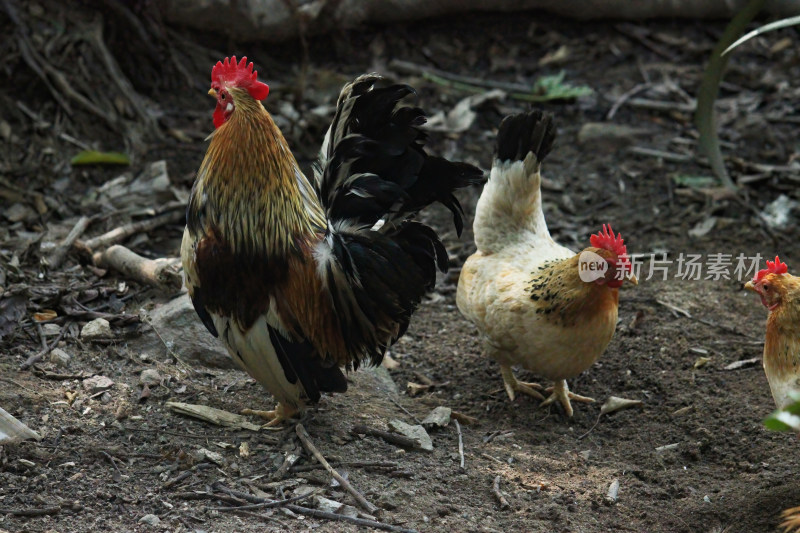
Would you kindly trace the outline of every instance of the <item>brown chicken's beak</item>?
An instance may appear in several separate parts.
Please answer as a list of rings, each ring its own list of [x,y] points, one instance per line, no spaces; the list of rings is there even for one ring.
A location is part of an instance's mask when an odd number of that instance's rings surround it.
[[[629,282],[634,285],[638,286],[638,280],[636,276],[632,273],[630,273],[628,279]]]
[[[217,94],[215,90],[216,89],[211,88],[208,92],[207,94],[212,97],[216,98]]]
[[[757,290],[755,286],[752,281],[748,281],[744,286],[745,289],[748,290],[755,292],[757,292]]]

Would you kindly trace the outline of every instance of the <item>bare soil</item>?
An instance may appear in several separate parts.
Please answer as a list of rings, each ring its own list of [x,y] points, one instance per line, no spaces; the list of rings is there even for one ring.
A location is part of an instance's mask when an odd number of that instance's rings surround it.
[[[427,219],[445,235],[453,268],[415,317],[407,335],[390,350],[398,366],[388,372],[401,393],[361,370],[347,394],[327,397],[301,421],[329,461],[392,462],[391,466],[341,466],[351,483],[383,511],[380,521],[420,531],[643,532],[774,532],[782,509],[800,504],[796,436],[766,431],[760,422],[774,407],[760,362],[727,371],[729,363],[760,357],[766,312],[737,280],[681,280],[673,264],[665,281],[643,269],[639,286],[622,290],[617,335],[600,361],[570,384],[572,391],[598,399],[597,404],[575,404],[575,416],[567,420],[559,408],[539,409],[531,397],[506,398],[497,364],[483,357],[473,328],[457,311],[454,298],[459,265],[475,249],[469,229],[457,240],[446,212],[433,209]],[[293,97],[291,88],[299,86],[302,46],[235,43],[181,33],[180,38],[264,62],[259,75],[275,86],[266,106],[280,115],[280,99],[290,100],[302,116],[318,105],[333,102],[341,82],[365,71],[379,71],[417,86],[420,104],[430,113],[450,109],[464,94],[419,78],[392,74],[389,61],[402,59],[456,73],[507,82],[530,83],[539,76],[565,70],[567,82],[591,86],[595,95],[575,101],[540,104],[555,114],[560,134],[546,165],[545,211],[555,239],[578,250],[603,223],[612,222],[634,253],[667,252],[673,260],[681,253],[781,256],[791,268],[799,262],[794,220],[768,231],[756,215],[781,193],[796,199],[798,172],[760,170],[754,163],[785,166],[797,157],[796,124],[780,120],[796,110],[799,48],[795,33],[771,34],[734,53],[721,95],[721,132],[733,177],[756,176],[735,201],[680,184],[680,176],[712,176],[710,169],[697,161],[692,116],[679,105],[663,110],[634,107],[635,97],[686,105],[696,92],[705,61],[725,22],[659,21],[636,24],[569,21],[532,12],[512,15],[474,15],[344,33],[310,40],[306,96]],[[15,283],[28,286],[26,315],[0,342],[0,405],[43,434],[43,441],[0,447],[0,531],[357,531],[358,525],[255,508],[251,515],[210,509],[230,506],[219,486],[270,498],[291,497],[298,485],[318,486],[327,499],[355,504],[322,470],[292,471],[273,479],[287,452],[303,455],[297,466],[311,464],[291,425],[279,431],[231,430],[177,415],[164,406],[167,401],[197,403],[237,412],[244,407],[271,408],[273,399],[241,371],[183,366],[164,352],[145,360],[126,349],[126,337],[153,333],[137,321],[111,320],[118,339],[104,345],[81,343],[76,337],[79,320],[61,340],[74,359],[66,370],[46,360],[28,371],[18,367],[42,346],[31,314],[49,307],[61,312],[59,298],[77,286],[99,291],[89,306],[122,316],[163,301],[166,297],[117,276],[83,267],[71,256],[58,273],[40,271],[37,252],[22,249],[20,232],[36,232],[81,213],[80,200],[90,188],[116,176],[118,171],[63,166],[76,149],[18,112],[3,115],[13,129],[3,170],[12,184],[56,198],[64,208],[0,231],[3,263],[18,255],[21,267],[4,266],[7,290]],[[171,125],[201,138],[183,142],[172,137],[140,147],[132,171],[165,157],[174,182],[187,189],[204,152],[201,137],[211,129],[211,102],[202,99],[208,73],[194,71],[196,83],[158,98]],[[357,423],[381,429],[393,418],[413,423],[441,404],[479,420],[462,427],[465,469],[459,467],[458,436],[454,425],[431,431],[434,452],[407,451],[372,436],[352,435]],[[466,133],[430,135],[433,152],[490,167],[495,129],[504,115],[528,108],[528,103],[507,98],[481,105],[476,121]],[[642,129],[628,143],[690,156],[684,163],[637,155],[615,142],[577,143],[583,124],[602,121],[625,92],[649,83],[619,107],[611,123]],[[28,73],[0,88],[5,107],[21,100],[33,109],[58,114],[38,79]],[[128,245],[147,256],[178,256],[182,226],[175,223]],[[288,132],[305,164],[315,153],[325,122],[311,119]],[[601,405],[610,395],[643,401],[643,406],[598,417]],[[94,396],[81,387],[82,376],[105,375],[116,383],[108,394]],[[156,368],[164,379],[142,400],[138,376],[146,368]],[[121,148],[98,124],[95,137],[82,139],[105,149]],[[690,237],[688,231],[712,215],[717,225],[702,237]],[[472,215],[480,190],[460,194],[466,213]],[[509,508],[501,508],[491,488],[497,475]],[[406,392],[407,382],[435,384],[416,396]],[[222,454],[218,464],[196,456],[200,447]],[[116,225],[108,218],[89,231],[94,236]],[[47,516],[20,516],[14,512],[54,508]],[[612,481],[619,480],[618,501],[605,498]],[[160,517],[159,527],[138,523],[147,513]],[[554,62],[541,61],[565,46],[565,55]],[[68,177],[62,194],[52,185]],[[93,120],[77,112],[73,120]]]

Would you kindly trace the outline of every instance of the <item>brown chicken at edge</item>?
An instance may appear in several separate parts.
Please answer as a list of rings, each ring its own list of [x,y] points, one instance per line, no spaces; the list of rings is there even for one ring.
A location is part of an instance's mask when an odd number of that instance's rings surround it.
[[[342,370],[356,369],[363,360],[378,365],[387,347],[404,333],[422,297],[434,287],[437,270],[446,270],[449,257],[434,229],[413,220],[418,211],[437,201],[451,210],[458,233],[462,228],[461,208],[452,191],[484,180],[479,168],[427,155],[424,149],[425,134],[418,128],[426,121],[421,109],[401,103],[414,90],[406,85],[375,86],[381,79],[375,75],[361,76],[342,90],[332,124],[325,139],[313,181],[305,178],[275,122],[260,102],[268,96],[268,86],[258,80],[252,64],[234,57],[214,65],[210,94],[218,101],[213,116],[215,129],[191,193],[181,252],[187,287],[198,315],[212,335],[221,337],[233,359],[278,400],[275,411],[256,412],[276,424],[300,410],[307,401],[317,402],[322,392],[344,392],[348,385]]]
[[[608,346],[616,327],[618,307],[618,290],[626,277],[635,284],[623,239],[609,228],[591,238],[591,245],[579,254],[555,242],[549,234],[542,209],[540,164],[552,147],[555,135],[551,117],[537,110],[504,118],[498,133],[496,155],[489,180],[480,197],[473,226],[477,252],[469,257],[462,269],[458,285],[457,304],[462,314],[477,326],[486,353],[500,363],[505,388],[511,400],[520,392],[542,399],[544,406],[559,400],[569,417],[574,413],[570,401],[594,401],[569,391],[566,380],[576,376],[592,365]],[[512,373],[513,364],[555,381],[547,400],[535,389],[542,389],[536,384],[519,382]],[[581,263],[601,263],[595,272],[584,272],[589,282],[582,280]]]
[[[763,365],[777,409],[782,409],[794,402],[790,395],[792,391],[800,393],[800,279],[788,273],[788,266],[776,256],[775,261],[767,261],[767,268],[759,271],[752,280],[745,283],[745,288],[759,294],[762,304],[769,310],[763,355]]]

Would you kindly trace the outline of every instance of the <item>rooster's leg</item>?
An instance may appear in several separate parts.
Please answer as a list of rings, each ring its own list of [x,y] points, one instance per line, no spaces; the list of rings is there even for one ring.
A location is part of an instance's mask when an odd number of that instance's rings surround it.
[[[505,389],[511,401],[514,401],[516,392],[519,392],[544,401],[544,396],[535,389],[543,389],[540,385],[533,383],[521,382],[516,379],[510,366],[501,364],[501,372],[504,383]]]
[[[298,413],[300,411],[295,407],[286,405],[279,402],[276,406],[274,410],[264,411],[259,410],[243,409],[241,412],[242,415],[255,415],[270,421],[263,427],[273,427],[278,425],[289,419]]]
[[[596,402],[593,398],[578,395],[569,391],[566,380],[557,380],[553,387],[549,387],[545,392],[553,392],[545,401],[540,404],[540,407],[546,406],[557,400],[561,403],[568,417],[573,417],[573,411],[570,400],[589,403]]]

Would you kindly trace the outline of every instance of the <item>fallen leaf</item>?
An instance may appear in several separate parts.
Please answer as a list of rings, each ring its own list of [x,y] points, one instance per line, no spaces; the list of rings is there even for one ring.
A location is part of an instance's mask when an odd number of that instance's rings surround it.
[[[610,396],[601,407],[600,415],[611,413],[620,410],[643,405],[643,402],[639,400],[634,400],[611,396]]]
[[[86,165],[105,164],[126,165],[130,165],[130,159],[126,154],[118,152],[102,152],[91,150],[87,150],[79,153],[72,158],[70,162],[73,165]]]
[[[48,309],[35,313],[34,313],[33,317],[36,322],[42,322],[52,320],[58,316],[56,311]]]
[[[742,360],[731,363],[725,366],[723,370],[734,370],[750,366],[757,364],[760,360],[760,358],[752,358],[750,359]]]

